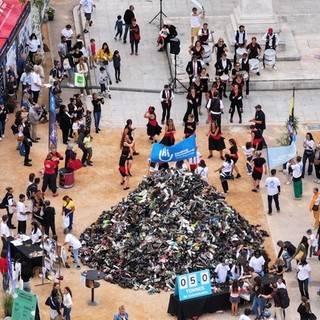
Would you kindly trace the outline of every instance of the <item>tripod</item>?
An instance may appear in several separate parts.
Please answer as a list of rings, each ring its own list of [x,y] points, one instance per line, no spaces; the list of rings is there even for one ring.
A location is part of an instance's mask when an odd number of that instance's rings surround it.
[[[163,25],[163,16],[166,17],[168,16],[164,13],[163,14],[162,7],[162,1],[164,0],[160,0],[160,10],[157,15],[153,17],[153,18],[149,23],[151,24],[159,15],[160,17],[160,30],[162,29]]]
[[[174,57],[174,77],[171,82],[170,86],[174,91],[177,87],[177,82],[184,88],[188,91],[188,90],[184,84],[182,83],[181,82],[181,81],[177,79],[177,54],[175,54]]]

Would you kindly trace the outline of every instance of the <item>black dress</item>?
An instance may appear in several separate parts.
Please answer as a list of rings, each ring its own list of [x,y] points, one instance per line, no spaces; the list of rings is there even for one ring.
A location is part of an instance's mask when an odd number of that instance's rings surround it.
[[[147,132],[148,136],[153,137],[156,135],[159,135],[161,133],[162,129],[158,124],[156,117],[153,119],[149,119],[148,121],[147,128]]]
[[[213,131],[210,131],[210,134],[208,140],[208,149],[214,151],[220,151],[225,149],[226,148],[224,140],[224,137],[222,137],[221,133],[219,133],[216,135],[215,136]]]
[[[187,103],[187,110],[184,116],[183,121],[184,123],[187,122],[188,116],[189,114],[193,114],[196,122],[197,123],[199,122],[198,113],[198,107],[197,109],[198,103],[198,98],[196,93],[194,98],[191,93],[188,93],[187,97],[185,98],[188,100]],[[191,102],[188,101],[190,100]]]

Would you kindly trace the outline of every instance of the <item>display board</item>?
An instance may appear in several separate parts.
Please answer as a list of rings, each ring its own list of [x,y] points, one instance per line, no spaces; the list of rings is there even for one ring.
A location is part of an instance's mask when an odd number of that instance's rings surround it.
[[[13,304],[12,313],[12,320],[33,320],[35,319],[37,303],[37,297],[33,294],[30,293],[26,291],[21,290],[17,288],[15,291]]]
[[[210,279],[210,273],[208,269],[199,271],[182,275],[176,277],[175,288],[175,295],[179,295],[179,300],[182,301],[212,294]]]

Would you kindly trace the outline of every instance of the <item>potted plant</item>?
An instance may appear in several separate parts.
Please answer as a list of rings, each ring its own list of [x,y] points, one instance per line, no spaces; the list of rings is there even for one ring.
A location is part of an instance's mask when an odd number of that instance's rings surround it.
[[[49,22],[50,21],[53,21],[54,20],[55,8],[51,6],[50,6],[48,7],[47,7],[46,11],[45,11],[48,17]]]
[[[2,307],[4,311],[4,316],[7,317],[11,317],[12,313],[13,301],[13,297],[12,295],[8,293],[4,293],[2,299]]]
[[[290,145],[290,140],[291,142],[290,136],[288,131],[289,121],[290,120],[287,120],[284,125],[285,129],[283,133],[281,134],[280,138],[276,140],[278,145],[281,146],[286,146]],[[299,121],[298,117],[294,116],[293,118],[292,129],[295,135],[297,133],[299,126]]]

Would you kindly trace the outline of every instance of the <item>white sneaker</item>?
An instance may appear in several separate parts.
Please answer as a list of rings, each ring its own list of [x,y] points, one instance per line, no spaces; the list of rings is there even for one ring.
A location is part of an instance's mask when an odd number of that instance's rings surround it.
[[[273,69],[277,70],[277,68],[274,64]]]
[[[5,136],[6,135],[2,134],[2,138],[5,138]]]
[[[0,136],[0,141],[2,141],[2,138]]]
[[[264,66],[262,66],[261,69],[262,71],[264,68]]]

